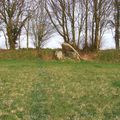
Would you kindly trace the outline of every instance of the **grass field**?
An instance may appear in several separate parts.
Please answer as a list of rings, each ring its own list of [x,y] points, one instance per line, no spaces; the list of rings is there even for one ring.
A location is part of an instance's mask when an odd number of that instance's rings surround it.
[[[103,64],[92,62],[82,62],[66,61],[62,62],[58,61],[43,61],[38,59],[34,60],[0,60],[0,120],[120,120],[120,64]]]

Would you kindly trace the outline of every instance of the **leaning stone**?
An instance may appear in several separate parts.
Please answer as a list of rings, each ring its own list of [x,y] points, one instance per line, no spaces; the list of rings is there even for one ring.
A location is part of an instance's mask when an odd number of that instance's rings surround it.
[[[81,57],[77,50],[70,44],[68,43],[63,43],[62,46],[63,51],[65,55],[66,56],[79,60],[81,59]],[[71,56],[71,54],[72,54],[72,55]]]

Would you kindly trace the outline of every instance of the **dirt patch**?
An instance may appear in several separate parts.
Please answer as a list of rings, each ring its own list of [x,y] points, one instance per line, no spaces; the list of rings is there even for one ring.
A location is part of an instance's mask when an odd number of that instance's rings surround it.
[[[89,53],[81,52],[79,53],[82,59],[88,61],[94,61],[92,60],[96,59],[97,55],[97,53],[91,53],[93,52]]]

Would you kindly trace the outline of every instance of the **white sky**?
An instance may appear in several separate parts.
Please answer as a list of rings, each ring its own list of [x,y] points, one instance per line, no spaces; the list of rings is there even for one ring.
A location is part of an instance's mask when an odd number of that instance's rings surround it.
[[[114,39],[112,33],[107,32],[104,36],[102,43],[102,45],[101,49],[114,49],[115,48],[115,44]],[[56,48],[60,48],[61,47],[61,43],[63,42],[62,38],[58,35],[54,35],[54,36],[49,39],[51,40],[47,40],[49,41],[45,44],[44,48],[52,48],[52,49]],[[5,42],[4,37],[0,32],[0,49],[5,49]],[[21,36],[21,47],[24,48],[26,47],[26,38],[23,34],[23,36]],[[34,42],[30,41],[29,46],[31,48],[33,48],[33,43]]]
[[[112,34],[108,33],[107,32],[104,36],[102,43],[102,45],[101,49],[114,49],[115,47],[115,42]]]

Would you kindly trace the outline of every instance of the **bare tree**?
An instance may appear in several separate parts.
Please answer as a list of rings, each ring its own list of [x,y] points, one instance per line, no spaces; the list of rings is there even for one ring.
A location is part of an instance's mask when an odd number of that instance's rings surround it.
[[[6,30],[8,38],[8,42],[9,42],[10,49],[15,49],[15,45],[17,44],[18,35],[19,36],[24,25],[26,21],[29,17],[29,15],[26,16],[26,7],[25,7],[27,3],[27,0],[0,0],[0,18],[5,25]]]
[[[82,9],[82,2],[79,0],[47,0],[46,9],[47,12],[50,18],[50,19],[56,30],[60,35],[61,36],[63,37],[64,42],[66,42],[70,44],[72,44],[72,46],[77,47],[77,46],[79,47],[81,32],[83,28],[84,21],[84,17],[83,15],[84,11]]]
[[[53,27],[59,34],[63,38],[64,42],[71,44],[76,49],[80,48],[81,41],[83,41],[84,45],[83,47],[88,48],[90,47],[90,43],[93,49],[95,50],[99,50],[102,38],[106,30],[113,5],[112,7],[113,0],[33,0],[1,0],[0,3],[0,19],[5,26],[9,45],[10,49],[14,49],[18,39],[21,34],[22,29],[24,25],[24,27],[26,31],[27,43],[27,49],[29,46],[29,38],[30,40],[29,34],[30,34],[35,37],[34,38],[35,47],[39,49],[41,48],[50,37],[53,32],[55,32],[54,31]],[[115,36],[116,46],[118,49],[119,45],[119,23],[119,16],[118,3],[115,3],[119,0],[114,0],[115,16]]]
[[[31,32],[34,37],[34,43],[36,48],[40,49],[40,47],[44,46],[44,45],[46,42],[51,36],[54,31],[53,26],[52,26],[47,13],[45,9],[46,0],[37,0],[35,1],[34,1],[36,9],[35,9],[34,13],[33,13],[31,18],[30,21],[31,21],[30,24],[31,28]]]
[[[85,45],[83,46],[85,51],[87,51],[88,47],[88,23],[89,11],[89,7],[88,9],[89,5],[89,1],[87,0],[83,0],[83,3],[85,7],[84,10],[85,8]]]
[[[99,50],[102,38],[106,30],[111,12],[111,8],[112,0],[90,0],[90,3],[89,3],[91,7],[90,9],[91,15],[90,13],[91,31],[92,29],[91,34],[91,40],[92,46],[95,50]]]

